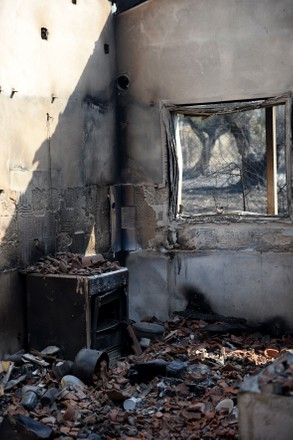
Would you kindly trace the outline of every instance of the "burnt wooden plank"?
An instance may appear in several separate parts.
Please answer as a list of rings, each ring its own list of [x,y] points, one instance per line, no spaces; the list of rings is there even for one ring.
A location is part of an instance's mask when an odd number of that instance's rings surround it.
[[[267,164],[267,214],[274,215],[278,214],[277,191],[277,176],[276,153],[276,120],[275,107],[267,107],[266,110],[266,128]]]

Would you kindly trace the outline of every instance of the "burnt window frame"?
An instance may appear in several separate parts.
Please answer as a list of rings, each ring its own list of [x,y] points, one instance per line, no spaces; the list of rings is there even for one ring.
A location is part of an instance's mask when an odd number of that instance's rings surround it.
[[[223,215],[217,214],[196,214],[187,217],[196,221],[207,221],[207,217],[211,222],[222,220],[232,220],[236,217],[238,222],[240,218],[244,220],[264,218],[273,220],[286,219],[293,220],[292,203],[292,146],[293,117],[292,112],[292,92],[287,92],[280,95],[272,97],[230,100],[207,102],[203,102],[192,104],[178,104],[163,102],[161,106],[161,117],[164,133],[164,137],[166,156],[166,168],[167,182],[169,193],[169,220],[184,219],[180,212],[178,201],[179,183],[179,171],[176,138],[176,129],[173,116],[175,114],[181,114],[189,116],[195,116],[212,115],[217,113],[226,109],[231,113],[258,109],[259,108],[270,109],[283,104],[285,108],[285,128],[284,132],[285,140],[285,166],[286,172],[287,194],[288,212],[286,215],[272,214],[252,214],[249,212],[242,212],[241,214],[227,213]]]

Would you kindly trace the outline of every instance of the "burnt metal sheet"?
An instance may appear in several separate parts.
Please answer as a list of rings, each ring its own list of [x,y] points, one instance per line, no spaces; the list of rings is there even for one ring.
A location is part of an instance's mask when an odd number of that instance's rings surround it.
[[[121,268],[121,269],[104,274],[86,277],[86,280],[88,284],[88,290],[89,296],[98,295],[104,294],[106,292],[123,287],[127,286],[128,282],[128,268]]]
[[[49,345],[55,345],[59,347],[64,358],[74,359],[75,354],[86,345],[87,337],[86,319],[85,310],[87,310],[84,292],[79,290],[79,282],[77,278],[70,277],[43,276],[32,274],[26,275],[27,291],[27,317],[28,339],[29,347],[34,348],[40,351]]]

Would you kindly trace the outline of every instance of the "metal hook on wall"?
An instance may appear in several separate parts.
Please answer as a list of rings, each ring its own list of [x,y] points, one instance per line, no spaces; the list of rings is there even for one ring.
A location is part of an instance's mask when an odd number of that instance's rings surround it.
[[[13,98],[15,93],[17,93],[17,89],[16,91],[13,87],[10,95],[11,100]]]

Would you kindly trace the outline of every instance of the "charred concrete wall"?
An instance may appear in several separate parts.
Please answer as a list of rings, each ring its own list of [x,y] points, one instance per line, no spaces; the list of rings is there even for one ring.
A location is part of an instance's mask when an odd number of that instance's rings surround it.
[[[293,232],[291,220],[261,220],[248,221],[241,219],[235,223],[224,217],[214,221],[207,219],[203,223],[178,221],[168,218],[168,159],[161,111],[163,104],[190,104],[252,99],[279,95],[293,90],[292,70],[293,66],[293,6],[290,0],[233,1],[191,0],[151,0],[116,17],[118,72],[121,79],[119,93],[119,120],[123,166],[121,178],[124,183],[132,185],[137,196],[135,203],[135,222],[136,252],[129,256],[130,278],[130,313],[136,320],[147,314],[158,314],[165,319],[171,311],[186,304],[179,291],[186,285],[198,287],[206,294],[215,310],[222,313],[244,316],[250,320],[267,319],[276,314],[283,315],[293,328],[291,295],[293,280],[292,264]]]
[[[115,69],[115,50],[111,6],[109,0],[91,0],[73,2],[69,0],[26,0],[19,2],[2,0],[0,10],[1,62],[0,85],[1,130],[0,197],[1,202],[0,223],[0,284],[1,288],[0,327],[2,344],[0,352],[15,350],[16,346],[22,342],[24,326],[24,310],[20,305],[21,299],[16,289],[17,279],[15,271],[45,254],[60,250],[79,252],[109,252],[110,244],[108,187],[115,179],[115,89],[114,85]]]

